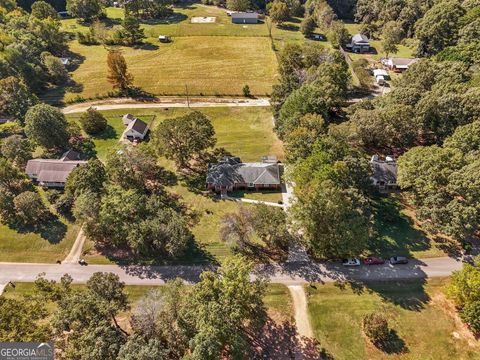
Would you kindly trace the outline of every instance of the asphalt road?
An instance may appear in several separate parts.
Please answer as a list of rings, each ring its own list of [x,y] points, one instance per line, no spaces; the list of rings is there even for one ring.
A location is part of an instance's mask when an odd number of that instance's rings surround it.
[[[462,267],[462,262],[447,257],[419,260],[411,260],[409,264],[392,266],[388,264],[384,265],[363,266],[352,268],[346,268],[338,263],[291,263],[279,266],[260,266],[252,274],[252,279],[260,277],[269,278],[272,283],[291,285],[315,282],[352,281],[422,279],[429,277],[442,277],[449,276],[453,271],[458,270]],[[71,275],[75,283],[85,283],[94,272],[111,272],[119,275],[120,279],[129,285],[160,285],[171,279],[180,278],[189,283],[197,282],[202,271],[215,268],[210,266],[145,266],[133,265],[129,266],[109,265],[92,265],[82,266],[78,264],[60,264],[10,263],[0,263],[0,284],[10,281],[19,282],[33,282],[39,273],[44,273],[47,279],[58,280],[63,274],[67,273]]]

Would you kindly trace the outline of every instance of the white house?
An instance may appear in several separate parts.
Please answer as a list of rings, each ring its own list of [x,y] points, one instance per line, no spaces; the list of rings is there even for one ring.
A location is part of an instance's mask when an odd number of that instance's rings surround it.
[[[371,49],[370,44],[368,37],[362,34],[356,34],[351,38],[351,42],[350,43],[346,45],[346,48],[351,51],[357,53],[366,53],[370,52]]]
[[[123,116],[122,120],[126,128],[122,134],[122,138],[126,140],[133,141],[143,140],[145,137],[149,129],[148,125],[146,123],[130,114],[127,114]]]

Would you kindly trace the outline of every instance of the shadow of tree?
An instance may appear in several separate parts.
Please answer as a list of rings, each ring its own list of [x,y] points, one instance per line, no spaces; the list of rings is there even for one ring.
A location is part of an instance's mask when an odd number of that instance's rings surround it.
[[[58,217],[52,214],[50,214],[47,219],[43,220],[39,225],[33,226],[29,225],[27,226],[19,224],[10,224],[9,227],[13,229],[19,233],[33,233],[37,234],[42,238],[46,240],[51,244],[57,244],[61,242],[64,238],[67,231],[67,225],[60,221]]]
[[[368,245],[368,249],[371,253],[389,257],[395,255],[409,256],[412,251],[424,251],[431,248],[431,242],[427,237],[425,232],[415,228],[412,220],[401,213],[402,207],[400,203],[392,197],[383,197],[379,196],[373,200],[373,206],[375,215],[374,232]]]
[[[100,139],[104,140],[109,139],[116,139],[118,136],[118,134],[116,130],[111,125],[107,125],[106,129],[100,133],[94,136],[95,139]]]
[[[299,26],[291,24],[280,24],[282,25],[278,25],[278,28],[282,30],[295,32],[298,31],[299,31]]]
[[[275,323],[272,319],[268,319],[266,324],[256,339],[252,339],[253,346],[252,353],[252,359],[269,359],[288,360],[292,359],[315,360],[323,359],[325,360],[334,359],[324,348],[321,348],[317,340],[313,338],[304,338],[299,339],[295,325],[287,321],[281,324]]]
[[[375,345],[379,348],[379,349],[388,354],[397,354],[406,353],[409,351],[407,346],[404,340],[400,338],[396,331],[394,329],[390,329],[390,331],[388,339],[384,342]]]

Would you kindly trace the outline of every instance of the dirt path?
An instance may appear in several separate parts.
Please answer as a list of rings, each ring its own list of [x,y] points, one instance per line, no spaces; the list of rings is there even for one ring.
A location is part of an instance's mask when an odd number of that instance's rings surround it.
[[[215,107],[262,107],[270,105],[269,99],[263,98],[256,99],[226,98],[190,98],[187,104],[186,98],[178,97],[164,97],[149,101],[142,102],[131,98],[110,99],[80,103],[68,106],[62,109],[63,113],[67,114],[83,112],[92,106],[98,110],[135,109],[156,108],[184,108],[188,106],[192,108]]]
[[[306,295],[304,289],[302,285],[288,285],[292,297],[294,308],[294,315],[297,332],[300,338],[306,337],[311,338],[313,337],[313,333],[309,319],[308,314],[307,300]]]
[[[81,228],[73,245],[69,253],[62,263],[65,264],[70,264],[77,263],[81,256],[83,247],[85,242],[86,238],[83,232],[83,228]]]

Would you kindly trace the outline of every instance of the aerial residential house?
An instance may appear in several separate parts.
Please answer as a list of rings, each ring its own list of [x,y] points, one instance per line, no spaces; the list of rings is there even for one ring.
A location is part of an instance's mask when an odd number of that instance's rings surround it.
[[[280,176],[280,169],[276,157],[263,157],[262,162],[248,163],[244,163],[237,157],[225,157],[217,163],[209,164],[206,180],[206,188],[218,192],[224,193],[232,191],[236,189],[248,189],[252,190],[269,189],[280,189],[281,185]]]
[[[351,42],[350,43],[346,45],[347,50],[357,53],[366,53],[370,52],[371,49],[370,44],[368,37],[362,34],[356,34],[351,38]]]
[[[406,70],[411,66],[420,60],[417,58],[383,58],[382,60],[381,58],[381,63],[385,66],[386,66],[393,71],[397,73],[402,72]]]
[[[394,191],[399,189],[397,182],[397,166],[396,162],[392,156],[387,156],[385,160],[381,160],[378,155],[373,155],[370,162],[373,172],[371,179],[373,184],[379,191],[384,192]]]
[[[259,17],[257,13],[251,12],[253,13],[243,12],[236,12],[231,14],[232,22],[232,23],[239,24],[257,24],[259,21]]]
[[[68,151],[59,159],[32,159],[27,162],[26,171],[27,175],[41,186],[56,188],[62,188],[64,187],[69,174],[76,168],[86,163],[86,161],[79,160],[79,154],[74,151]]]
[[[136,141],[143,140],[148,132],[149,128],[146,123],[130,114],[123,115],[122,122],[126,127],[122,135],[123,140]]]
[[[71,62],[70,58],[66,57],[61,57],[60,60],[62,64],[66,67],[70,65],[71,63]]]

